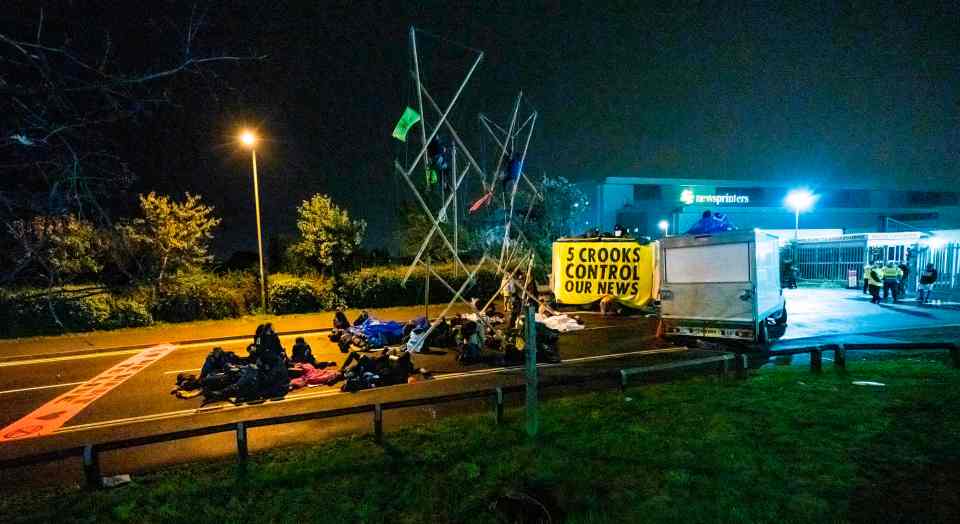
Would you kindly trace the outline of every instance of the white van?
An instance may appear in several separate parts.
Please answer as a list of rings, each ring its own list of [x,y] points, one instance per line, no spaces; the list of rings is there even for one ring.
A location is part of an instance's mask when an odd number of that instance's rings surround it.
[[[780,279],[779,245],[777,237],[760,231],[747,230],[700,235],[689,235],[670,237],[661,240],[661,288],[660,292],[662,332],[665,337],[687,337],[749,341],[765,344],[783,335],[786,327],[787,315]]]

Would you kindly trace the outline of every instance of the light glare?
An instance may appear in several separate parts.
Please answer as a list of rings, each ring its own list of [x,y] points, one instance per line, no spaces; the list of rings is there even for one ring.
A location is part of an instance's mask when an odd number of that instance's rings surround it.
[[[248,130],[244,130],[240,136],[240,141],[246,146],[253,146],[257,141],[257,137],[252,131]]]
[[[811,207],[816,200],[816,196],[807,190],[794,190],[789,192],[785,200],[787,206],[797,212],[805,211]]]

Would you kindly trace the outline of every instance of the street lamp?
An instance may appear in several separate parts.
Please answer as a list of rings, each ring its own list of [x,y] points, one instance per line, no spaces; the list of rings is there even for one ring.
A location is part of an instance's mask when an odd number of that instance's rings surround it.
[[[794,264],[797,264],[799,227],[799,215],[802,211],[806,211],[813,205],[817,198],[814,194],[807,190],[803,189],[797,189],[789,192],[785,200],[786,205],[794,210],[795,216],[794,260]]]
[[[264,262],[262,244],[262,238],[258,182],[256,149],[255,148],[258,138],[252,130],[246,129],[240,133],[239,138],[240,143],[251,151],[252,159],[252,166],[254,190],[255,210],[257,229],[257,236],[259,259],[260,290],[261,300],[261,310],[266,313]]]
[[[666,220],[661,220],[658,224],[658,228],[663,231],[663,233],[664,237],[668,236],[669,224],[670,223]]]

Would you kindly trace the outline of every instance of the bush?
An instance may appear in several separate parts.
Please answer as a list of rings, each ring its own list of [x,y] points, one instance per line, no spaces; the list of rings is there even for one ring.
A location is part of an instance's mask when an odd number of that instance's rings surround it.
[[[428,272],[422,266],[416,268],[405,286],[401,285],[407,266],[379,266],[366,268],[344,275],[338,294],[350,307],[386,307],[419,304],[423,302],[424,294],[424,278]],[[478,271],[476,283],[463,292],[466,299],[476,297],[482,300],[488,299],[499,288],[499,281],[491,267],[487,266]],[[462,269],[454,276],[454,263],[446,263],[432,268],[455,289],[459,289],[467,277]],[[454,294],[435,278],[431,278],[430,287],[430,301],[435,303],[449,301]]]
[[[136,299],[132,297],[113,297],[109,315],[104,324],[98,327],[98,329],[117,329],[127,327],[141,327],[153,324],[153,319],[148,303]]]
[[[334,283],[332,279],[323,277],[296,276],[287,274],[275,274],[270,276],[268,295],[268,309],[275,314],[302,313],[334,309],[343,302],[334,291]]]
[[[4,293],[0,299],[0,337],[19,337],[58,334],[65,332],[80,332],[101,329],[113,329],[125,327],[138,327],[151,324],[153,319],[146,304],[132,297],[114,297],[104,290],[87,288],[83,289],[56,289],[49,297],[46,290],[29,289]]]
[[[169,322],[182,322],[198,320],[233,318],[240,317],[248,312],[251,298],[257,296],[255,280],[237,275],[220,276],[207,273],[179,274],[168,282],[163,292],[157,296],[153,309],[154,318]]]

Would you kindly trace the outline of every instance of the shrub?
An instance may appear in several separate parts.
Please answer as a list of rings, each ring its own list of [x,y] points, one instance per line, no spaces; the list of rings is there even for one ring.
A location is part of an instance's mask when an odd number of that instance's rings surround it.
[[[100,329],[113,329],[125,327],[138,327],[151,324],[153,320],[146,304],[131,297],[115,297],[102,290],[88,288],[84,290],[68,289],[56,289],[49,296],[46,290],[27,289],[16,292],[6,292],[0,298],[0,335],[7,337],[20,337],[90,331]]]
[[[136,299],[132,297],[113,297],[109,315],[104,324],[98,327],[98,329],[117,329],[127,327],[141,327],[150,325],[154,322],[148,303]]]
[[[301,313],[333,309],[342,303],[342,299],[335,294],[333,279],[322,277],[297,276],[286,274],[275,274],[270,276],[268,298],[268,309],[273,313],[278,314]]]
[[[154,317],[160,320],[171,322],[183,322],[197,320],[235,318],[247,313],[251,292],[244,278],[232,276],[221,277],[215,274],[203,273],[179,274],[170,280],[163,291],[157,295],[153,310]]]
[[[424,294],[424,278],[427,272],[422,266],[416,268],[405,286],[401,285],[407,266],[379,266],[366,268],[344,275],[338,293],[345,302],[352,307],[386,307],[419,304],[423,302]],[[463,292],[466,298],[476,297],[482,300],[489,298],[499,288],[499,281],[491,267],[487,266],[478,271],[476,283]],[[432,267],[435,271],[455,289],[459,289],[467,277],[462,269],[455,275],[453,262]],[[453,297],[453,293],[434,278],[430,280],[430,302],[447,302]]]

